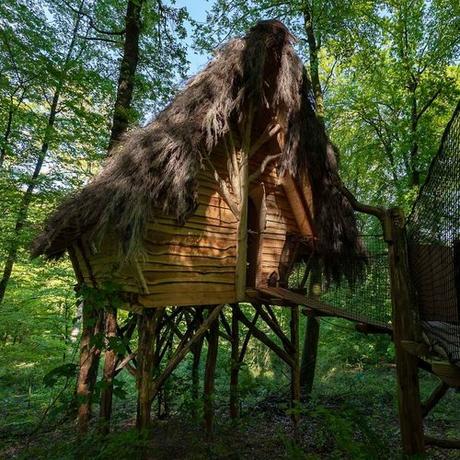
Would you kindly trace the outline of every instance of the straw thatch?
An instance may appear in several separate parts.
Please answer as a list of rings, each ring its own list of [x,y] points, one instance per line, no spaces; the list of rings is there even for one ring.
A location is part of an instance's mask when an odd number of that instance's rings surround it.
[[[231,40],[218,51],[214,59],[179,92],[170,105],[145,127],[130,132],[119,148],[107,161],[101,172],[85,187],[66,200],[47,221],[45,229],[34,242],[33,256],[44,254],[49,258],[59,258],[71,244],[82,236],[97,243],[109,228],[116,231],[126,256],[134,255],[141,248],[145,225],[158,212],[177,218],[178,223],[184,222],[196,207],[196,179],[198,171],[205,165],[204,158],[212,155],[213,149],[231,127],[243,123],[249,104],[253,107],[269,107],[273,114],[282,114],[284,120],[285,142],[280,162],[280,173],[287,171],[301,182],[307,174],[312,185],[318,241],[317,249],[322,255],[329,275],[336,279],[342,272],[352,278],[349,267],[358,267],[347,259],[360,259],[362,251],[357,232],[355,218],[349,202],[340,192],[335,156],[322,126],[318,123],[313,108],[310,84],[302,63],[292,47],[293,37],[279,21],[261,21],[244,37]]]

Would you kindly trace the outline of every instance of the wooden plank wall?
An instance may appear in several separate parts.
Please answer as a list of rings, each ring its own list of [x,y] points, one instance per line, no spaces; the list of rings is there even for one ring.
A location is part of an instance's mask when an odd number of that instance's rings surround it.
[[[266,223],[261,240],[258,280],[258,286],[263,287],[268,285],[270,277],[277,279],[280,277],[280,267],[283,250],[287,244],[287,235],[289,234],[301,236],[296,220],[284,188],[282,184],[282,178],[279,177],[277,171],[277,163],[273,162],[267,169],[258,182],[263,182],[265,191]],[[251,174],[257,168],[266,156],[276,154],[279,149],[278,142],[274,142],[257,152],[251,159],[250,166]]]
[[[122,286],[124,292],[137,293],[139,304],[148,307],[171,305],[204,305],[220,303],[231,303],[235,301],[235,273],[237,220],[217,191],[216,185],[209,172],[201,171],[198,176],[199,190],[199,205],[194,215],[189,218],[184,226],[178,226],[175,220],[167,217],[158,217],[155,221],[148,224],[145,242],[145,256],[138,259],[137,264],[126,264],[120,267],[120,255],[113,236],[107,237],[96,254],[92,254],[89,248],[85,246],[85,252],[95,278],[99,284],[109,280]],[[92,278],[81,252],[77,250],[78,263],[82,270],[85,281],[91,285]]]
[[[100,286],[106,281],[111,281],[121,286],[125,292],[138,294],[137,299],[140,305],[148,307],[171,305],[206,305],[220,303],[231,303],[235,301],[235,274],[237,235],[237,220],[217,190],[217,186],[209,171],[201,171],[198,176],[199,207],[183,226],[178,226],[175,220],[167,217],[159,217],[148,225],[145,243],[145,256],[138,259],[137,263],[120,264],[121,255],[113,234],[107,236],[96,253],[86,246],[74,250],[85,282],[91,285],[95,279]],[[257,278],[259,286],[267,286],[271,275],[279,277],[281,257],[288,233],[299,234],[297,224],[284,189],[272,164],[268,171],[256,182],[264,184],[265,196],[266,222],[261,237]],[[216,152],[213,161],[221,176],[226,177],[225,159],[223,154]],[[259,152],[251,160],[250,167],[253,172],[267,153]]]

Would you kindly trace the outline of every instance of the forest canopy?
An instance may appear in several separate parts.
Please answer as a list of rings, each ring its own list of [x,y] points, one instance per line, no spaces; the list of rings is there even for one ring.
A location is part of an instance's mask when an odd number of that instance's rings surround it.
[[[295,49],[304,62],[311,82],[316,114],[337,150],[340,175],[347,188],[362,202],[388,207],[398,206],[409,212],[426,177],[444,129],[460,99],[460,3],[449,0],[358,0],[351,2],[328,0],[193,1],[171,0],[1,0],[0,11],[0,392],[3,417],[0,423],[1,454],[21,459],[17,439],[26,434],[33,448],[21,458],[67,458],[65,449],[54,457],[45,457],[46,448],[33,437],[44,430],[53,431],[72,409],[74,377],[80,329],[80,315],[74,289],[76,281],[68,258],[52,263],[30,258],[30,244],[42,229],[43,221],[57,205],[95,176],[125,134],[153,119],[229,37],[242,36],[262,19],[279,19],[295,36]],[[366,366],[376,367],[368,376],[368,399],[390,398],[393,383],[385,366],[393,364],[393,351],[386,337],[363,338],[353,330],[346,340],[343,323],[326,322],[321,340],[321,380],[328,395],[343,399],[348,384],[358,386]],[[322,407],[312,414],[317,423],[332,423],[337,431],[335,451],[360,458],[362,447],[380,436],[359,424],[359,407],[352,407],[342,420],[332,407]],[[285,378],[278,362],[255,345],[250,349],[243,391],[251,405],[281,388],[276,385]],[[120,400],[126,399],[134,384],[120,380],[116,386]],[[360,219],[360,231],[369,235],[379,231],[374,221]],[[178,372],[168,391],[176,395],[187,376]],[[178,395],[175,412],[189,411],[191,402]],[[285,438],[278,442],[294,459],[298,448]],[[352,441],[354,429],[366,434],[366,442]],[[394,447],[390,431],[378,442]],[[445,409],[446,420],[456,412]],[[218,365],[227,373],[223,357]],[[287,325],[287,316],[279,319]]]

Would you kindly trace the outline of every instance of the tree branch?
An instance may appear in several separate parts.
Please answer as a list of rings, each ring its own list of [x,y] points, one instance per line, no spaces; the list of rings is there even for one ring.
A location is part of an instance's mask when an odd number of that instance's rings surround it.
[[[278,124],[274,125],[268,125],[265,129],[264,131],[258,139],[253,143],[251,147],[249,156],[251,156],[259,150],[262,146],[263,145],[271,139],[281,130],[281,126]]]
[[[231,194],[225,181],[221,177],[209,158],[206,155],[205,159],[209,166],[219,189],[219,192],[227,203],[235,217],[239,220],[239,211],[238,206]]]
[[[277,153],[279,154],[268,155],[270,156],[265,157],[263,161],[259,167],[254,173],[249,176],[249,184],[257,179],[264,173],[265,169],[270,162],[278,158],[283,154],[281,153]]]
[[[426,103],[419,112],[416,117],[417,122],[421,117],[429,108],[433,103],[438,96],[439,96],[441,92],[441,88],[438,88],[438,89]]]

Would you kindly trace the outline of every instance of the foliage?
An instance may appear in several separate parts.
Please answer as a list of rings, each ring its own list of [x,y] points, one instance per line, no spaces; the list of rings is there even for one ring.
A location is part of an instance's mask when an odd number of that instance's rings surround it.
[[[294,440],[285,404],[289,380],[285,365],[257,341],[251,340],[240,374],[241,418],[238,426],[226,422],[230,345],[223,339],[219,350],[215,400],[219,414],[218,437],[212,447],[205,448],[197,422],[202,406],[191,397],[191,357],[176,370],[167,385],[169,420],[159,425],[154,442],[138,436],[125,421],[135,419],[135,380],[123,370],[114,381],[115,431],[107,438],[94,433],[81,444],[74,434],[74,385],[80,329],[79,302],[83,297],[97,307],[108,302],[119,306],[116,286],[106,285],[102,294],[85,287],[75,297],[73,272],[68,259],[51,265],[29,260],[28,246],[48,213],[70,192],[90,180],[106,156],[122,46],[126,0],[3,0],[0,4],[0,267],[2,275],[9,255],[16,250],[14,267],[0,309],[0,433],[2,458],[82,458],[82,451],[91,452],[91,458],[126,458],[164,446],[167,454],[184,445],[195,458],[230,455],[237,449],[270,458],[380,458],[391,458],[398,449],[393,346],[386,336],[363,336],[343,320],[322,320],[316,385],[312,399],[300,408],[305,421],[301,426],[302,440]],[[215,0],[209,3],[205,23],[194,22],[186,8],[169,1],[144,0],[139,69],[136,80],[133,107],[128,116],[133,126],[142,123],[164,107],[188,72],[186,37],[192,30],[195,50],[207,54],[225,39],[244,31],[259,19],[276,17],[286,22],[298,38],[296,46],[312,73],[316,64],[324,100],[326,127],[339,152],[342,178],[362,201],[385,205],[398,204],[409,209],[440,141],[440,135],[459,97],[459,3],[446,0],[356,0],[235,1]],[[425,423],[434,434],[445,429],[451,437],[457,437],[459,394],[451,392]],[[135,348],[136,335],[128,343],[99,336],[100,345],[123,353],[128,345]],[[375,281],[371,271],[353,301],[358,309]],[[422,393],[426,398],[436,382],[429,376],[422,377]],[[363,224],[363,233],[379,234],[378,224],[367,219]],[[284,329],[288,329],[288,310],[280,308],[276,316]],[[316,62],[306,28],[310,19],[316,42]],[[338,288],[341,298],[351,302],[344,286]],[[108,384],[99,376],[97,394]],[[242,306],[247,315],[253,314],[249,307]]]

